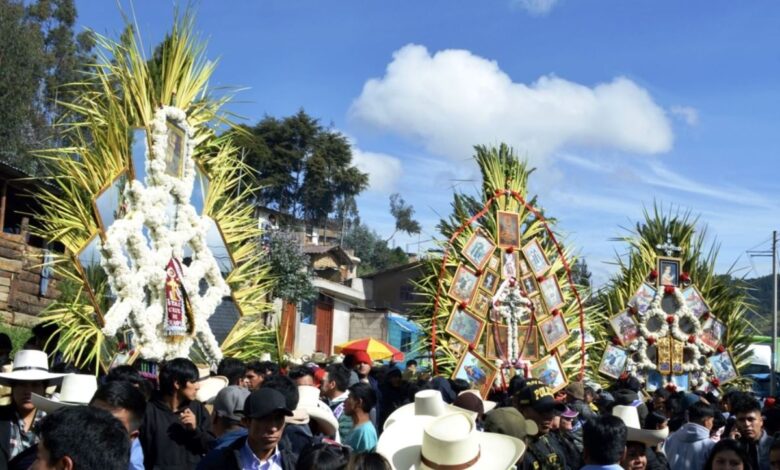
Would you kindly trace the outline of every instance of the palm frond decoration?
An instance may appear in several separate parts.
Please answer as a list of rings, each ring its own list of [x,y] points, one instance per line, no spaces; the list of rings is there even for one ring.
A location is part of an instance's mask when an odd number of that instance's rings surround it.
[[[423,276],[415,283],[415,292],[420,300],[413,307],[412,316],[429,334],[417,347],[420,352],[436,351],[434,359],[438,373],[452,374],[461,358],[468,351],[469,346],[446,332],[445,327],[458,303],[446,294],[453,281],[459,264],[469,265],[469,261],[463,254],[466,245],[476,231],[484,233],[498,241],[498,211],[517,212],[520,226],[520,247],[534,240],[538,241],[551,266],[545,275],[555,278],[562,291],[563,306],[551,313],[562,315],[569,330],[573,332],[566,341],[554,348],[568,377],[577,377],[581,371],[581,352],[579,331],[583,319],[587,330],[591,321],[588,317],[581,318],[576,286],[571,281],[569,267],[575,260],[570,249],[552,229],[556,220],[545,216],[535,197],[528,197],[528,181],[533,171],[510,147],[502,144],[497,147],[475,146],[475,158],[482,175],[481,195],[454,194],[451,216],[440,221],[438,227],[443,239],[439,244],[446,256],[427,259]],[[472,344],[470,348],[484,356],[489,335],[484,332],[478,344]],[[548,353],[539,339],[540,346],[539,359]],[[534,332],[539,321],[535,321],[531,327]]]
[[[96,369],[115,353],[116,341],[102,335],[100,312],[104,313],[110,288],[100,273],[89,272],[85,281],[74,267],[75,257],[95,235],[102,235],[93,206],[93,199],[123,171],[133,170],[132,142],[134,129],[150,130],[157,110],[162,106],[174,106],[185,111],[188,124],[195,129],[194,160],[200,164],[209,180],[203,212],[218,223],[236,267],[226,278],[243,319],[225,341],[230,350],[254,355],[276,349],[274,324],[265,315],[271,310],[267,298],[271,281],[268,267],[259,244],[260,233],[253,211],[251,195],[253,188],[240,185],[253,170],[243,163],[238,149],[228,137],[232,124],[223,108],[231,96],[214,97],[207,85],[217,63],[207,59],[204,43],[194,34],[194,16],[187,12],[176,20],[170,32],[150,57],[145,56],[132,24],[128,24],[119,41],[97,34],[98,57],[79,82],[69,85],[78,97],[71,103],[61,103],[68,110],[60,124],[67,146],[45,150],[36,155],[48,167],[52,189],[41,186],[35,196],[42,206],[34,232],[48,241],[60,243],[66,250],[54,261],[55,271],[78,287],[48,307],[42,319],[57,325],[60,333],[59,349],[66,360],[81,365],[89,364]],[[87,284],[98,299],[98,305],[93,305],[85,291]],[[242,332],[249,323],[254,329],[250,336]]]
[[[672,240],[682,251],[674,256],[681,259],[681,271],[688,274],[691,284],[697,288],[706,302],[712,315],[725,324],[726,332],[723,346],[730,352],[738,370],[748,365],[750,337],[753,333],[753,328],[745,314],[753,308],[745,280],[734,276],[731,270],[721,275],[715,273],[719,245],[715,242],[709,243],[707,227],[689,211],[675,210],[671,207],[666,210],[655,202],[651,210],[644,209],[644,219],[625,235],[613,240],[627,245],[627,252],[613,261],[616,272],[599,292],[589,313],[593,318],[593,328],[589,331],[593,334],[595,342],[588,357],[592,378],[606,385],[610,380],[598,374],[598,370],[604,349],[613,341],[614,332],[608,319],[627,309],[630,300],[651,275],[657,275],[658,246]],[[746,387],[750,384],[748,379],[741,377],[729,382],[729,386]]]

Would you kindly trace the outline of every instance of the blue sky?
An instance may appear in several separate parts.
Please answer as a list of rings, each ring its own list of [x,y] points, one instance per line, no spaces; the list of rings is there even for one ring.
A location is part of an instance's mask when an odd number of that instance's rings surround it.
[[[372,187],[358,199],[363,219],[382,234],[391,234],[394,222],[388,211],[388,195],[398,191],[414,208],[424,228],[421,240],[432,238],[439,215],[448,214],[453,189],[474,193],[478,184],[469,146],[506,141],[539,168],[530,185],[547,212],[561,220],[558,228],[586,259],[599,282],[611,273],[609,261],[626,247],[609,240],[640,219],[644,207],[656,201],[696,213],[721,245],[720,271],[734,264],[762,275],[770,271],[768,260],[747,258],[745,249],[766,247],[780,211],[780,192],[774,156],[780,150],[780,80],[780,3],[768,1],[533,0],[437,1],[202,1],[197,7],[197,26],[208,43],[208,55],[220,61],[212,85],[248,87],[231,107],[253,124],[265,115],[286,116],[302,108],[353,139],[357,164],[372,174]],[[147,48],[160,41],[172,21],[174,3],[147,0],[134,3],[135,15]],[[115,2],[77,0],[80,25],[115,37],[121,29],[122,19]],[[402,247],[418,239],[395,238]]]

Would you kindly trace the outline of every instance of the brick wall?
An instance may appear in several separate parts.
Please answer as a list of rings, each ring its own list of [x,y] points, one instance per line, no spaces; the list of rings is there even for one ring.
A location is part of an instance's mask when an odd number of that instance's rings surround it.
[[[59,295],[56,279],[50,279],[47,292],[42,295],[40,291],[41,275],[41,269],[43,250],[27,245],[25,234],[18,234],[0,233],[0,319],[8,323],[19,325],[29,326],[36,322],[36,318],[47,305]]]

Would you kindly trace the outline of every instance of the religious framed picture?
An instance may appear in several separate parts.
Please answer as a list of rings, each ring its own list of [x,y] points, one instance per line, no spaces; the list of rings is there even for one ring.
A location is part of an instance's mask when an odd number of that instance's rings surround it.
[[[721,386],[726,383],[738,377],[738,374],[732,358],[728,351],[724,351],[723,353],[716,354],[708,358],[710,364],[712,368],[713,374],[719,381]]]
[[[541,296],[535,296],[530,298],[532,305],[534,314],[537,321],[540,321],[548,316],[549,316],[549,312],[543,302]]]
[[[508,326],[496,323],[492,323],[487,326],[486,357],[492,360],[505,359],[508,351]]]
[[[493,381],[497,372],[497,368],[491,363],[476,353],[471,351],[466,351],[459,362],[452,375],[452,379],[461,379],[466,380],[473,389],[479,390],[483,398],[486,397],[492,386]]]
[[[499,211],[497,213],[498,237],[498,245],[502,248],[506,248],[511,247],[516,248],[520,248],[520,231],[519,214],[515,212]]]
[[[678,392],[688,391],[690,387],[690,376],[686,372],[681,374],[672,374],[670,377],[670,383],[674,384]]]
[[[459,264],[455,273],[452,284],[449,290],[448,295],[456,301],[469,303],[478,287],[479,278],[474,270],[463,264]]]
[[[568,380],[564,372],[557,355],[551,354],[543,358],[535,364],[531,365],[531,376],[539,380],[548,387],[555,393],[563,388],[568,384]]]
[[[559,286],[557,280],[554,276],[550,276],[541,281],[539,285],[540,290],[545,303],[549,311],[554,310],[564,305],[563,295]]]
[[[531,273],[530,267],[529,269],[528,262],[524,259],[520,259],[519,262],[519,272],[521,276],[525,276]]]
[[[124,365],[132,365],[140,354],[140,350],[134,350],[117,352],[114,356],[108,368],[110,370],[116,367]]]
[[[492,299],[490,295],[482,290],[478,290],[475,295],[472,301],[468,307],[472,312],[483,318],[486,318],[492,303]]]
[[[535,237],[522,248],[523,253],[532,273],[536,276],[540,276],[546,272],[550,266],[550,264],[540,244]]]
[[[518,278],[518,256],[517,252],[506,252],[506,251],[501,254],[502,265],[501,270],[502,277],[505,279],[514,278]]]
[[[628,306],[635,310],[638,314],[643,315],[647,312],[656,294],[656,289],[652,286],[646,283],[642,283],[640,287],[628,302]]]
[[[625,369],[626,364],[628,357],[627,351],[621,348],[611,344],[608,344],[603,355],[598,369],[601,374],[614,379],[618,379]]]
[[[529,275],[521,278],[521,286],[525,292],[526,296],[531,297],[538,294],[539,290],[533,275]]]
[[[546,349],[550,351],[554,349],[568,338],[570,334],[563,315],[553,315],[539,322],[539,329]]]
[[[520,326],[518,329],[518,348],[522,354],[521,358],[530,362],[536,361],[540,358],[539,349],[539,341],[536,327],[526,326]]]
[[[485,321],[467,310],[458,308],[460,306],[456,306],[451,313],[449,320],[445,328],[446,331],[460,340],[469,345],[477,345],[485,325]]]
[[[654,370],[649,370],[646,375],[646,390],[652,393],[659,389],[664,387],[664,380],[662,375],[658,371]]]
[[[673,258],[657,256],[658,272],[658,278],[659,286],[674,286],[676,287],[680,285],[679,279],[680,273],[681,262],[679,258]]]
[[[167,133],[167,143],[165,155],[165,173],[170,176],[177,178],[182,178],[184,171],[184,161],[186,150],[186,134],[184,130],[175,123],[170,120],[166,121]]]
[[[498,287],[500,279],[498,273],[494,271],[490,270],[486,270],[482,276],[480,284],[480,288],[490,293],[491,295],[495,293]]]
[[[702,331],[701,340],[711,348],[716,349],[723,341],[727,326],[711,315],[702,323]]]
[[[625,346],[629,344],[639,336],[639,330],[638,325],[631,314],[626,310],[610,318],[609,322],[615,332],[620,343]]]
[[[682,291],[682,295],[685,303],[689,310],[699,319],[704,313],[709,312],[709,307],[701,294],[695,286],[689,286]]]
[[[494,254],[495,255],[491,256],[489,260],[487,265],[489,270],[490,269],[497,272],[500,270],[501,262],[501,261],[499,256]]]
[[[496,247],[494,243],[480,231],[476,231],[468,241],[462,253],[464,257],[477,267],[477,269],[482,270],[488,262]]]

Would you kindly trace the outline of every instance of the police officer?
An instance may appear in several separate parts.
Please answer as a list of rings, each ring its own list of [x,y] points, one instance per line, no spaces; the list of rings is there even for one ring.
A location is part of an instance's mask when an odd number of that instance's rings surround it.
[[[550,434],[554,418],[566,409],[565,405],[555,400],[552,392],[547,386],[537,383],[531,383],[519,391],[514,397],[515,405],[524,417],[535,422],[538,428],[537,436],[527,437],[527,450],[518,468],[522,470],[566,470],[567,466],[563,450],[555,437]]]

